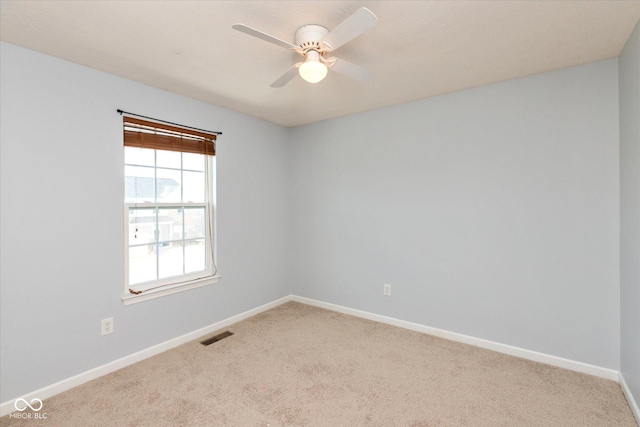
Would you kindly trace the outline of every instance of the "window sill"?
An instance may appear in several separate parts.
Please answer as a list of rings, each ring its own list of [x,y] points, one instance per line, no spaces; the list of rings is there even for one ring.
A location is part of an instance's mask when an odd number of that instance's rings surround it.
[[[142,302],[153,299],[189,290],[217,283],[220,276],[214,276],[188,282],[168,286],[157,289],[147,291],[140,294],[135,294],[127,293],[123,295],[121,299],[125,305],[129,305]]]

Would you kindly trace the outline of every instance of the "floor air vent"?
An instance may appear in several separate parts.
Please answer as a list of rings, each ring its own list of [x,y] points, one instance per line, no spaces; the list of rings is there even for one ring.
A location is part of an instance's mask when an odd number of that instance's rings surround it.
[[[233,333],[229,331],[227,331],[207,339],[201,342],[202,345],[207,346],[221,340],[230,336],[234,334]]]

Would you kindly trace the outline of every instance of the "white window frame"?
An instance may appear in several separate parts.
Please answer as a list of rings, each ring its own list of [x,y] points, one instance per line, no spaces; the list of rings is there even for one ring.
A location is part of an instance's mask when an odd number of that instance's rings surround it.
[[[216,254],[215,201],[216,197],[215,186],[215,156],[205,156],[205,178],[209,184],[205,186],[206,198],[205,202],[199,203],[186,202],[172,203],[154,203],[150,202],[130,203],[124,203],[124,292],[121,298],[125,305],[141,302],[216,283],[220,277],[217,273],[215,254]],[[190,207],[204,207],[207,220],[205,226],[205,251],[206,255],[204,271],[166,278],[129,286],[129,208],[151,209],[156,208],[188,208]],[[131,289],[135,292],[142,291],[141,293],[132,293]],[[124,162],[124,149],[123,151],[123,166]]]

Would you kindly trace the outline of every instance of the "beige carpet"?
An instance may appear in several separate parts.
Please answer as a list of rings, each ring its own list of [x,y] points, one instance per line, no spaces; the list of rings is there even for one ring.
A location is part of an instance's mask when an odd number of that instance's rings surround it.
[[[439,338],[296,303],[287,303],[230,327],[234,335],[206,347],[194,341],[88,383],[44,401],[47,421],[23,421],[2,417],[0,425],[103,426],[282,426],[546,426],[637,426],[618,383],[489,351]]]

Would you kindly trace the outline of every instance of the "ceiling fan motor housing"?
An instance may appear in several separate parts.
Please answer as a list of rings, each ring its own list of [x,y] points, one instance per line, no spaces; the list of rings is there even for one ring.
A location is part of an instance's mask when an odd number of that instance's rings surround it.
[[[321,46],[320,42],[329,32],[329,30],[323,26],[310,24],[312,25],[305,25],[297,29],[295,35],[295,44],[299,46],[304,54],[311,50],[314,50],[324,54],[321,50],[325,47]]]

